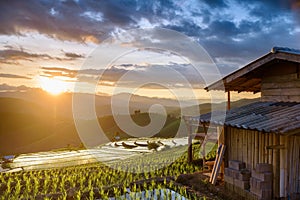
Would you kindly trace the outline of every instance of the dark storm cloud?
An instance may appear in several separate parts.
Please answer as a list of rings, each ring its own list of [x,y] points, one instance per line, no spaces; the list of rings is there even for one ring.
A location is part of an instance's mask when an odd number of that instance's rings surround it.
[[[42,34],[45,34],[51,37],[63,40],[74,40],[82,42],[93,42],[97,43],[106,37],[117,27],[130,28],[136,27],[136,19],[139,19],[143,16],[147,17],[152,15],[152,6],[150,10],[142,8],[137,12],[138,6],[135,1],[94,1],[90,0],[82,1],[74,1],[70,0],[62,1],[37,1],[33,0],[23,1],[15,1],[13,0],[5,2],[1,1],[0,6],[0,34],[4,34],[8,35],[13,34],[19,35],[28,30],[37,31]]]
[[[213,8],[218,7],[227,7],[227,3],[223,0],[203,0],[205,3],[211,7],[215,7]]]
[[[196,24],[190,21],[182,21],[180,24],[176,25],[169,25],[164,27],[170,29],[171,29],[185,34],[189,36],[195,37],[199,37],[202,31],[202,28]]]
[[[236,26],[236,24],[230,21],[221,21],[217,20],[213,22],[212,22],[209,27],[208,29],[209,31],[207,35],[212,36],[214,35],[220,38],[225,38],[234,36],[238,34],[239,34],[239,30]]]
[[[31,78],[24,76],[17,75],[13,74],[10,74],[0,73],[0,77],[7,78],[11,78],[26,79],[31,79]]]
[[[94,30],[95,25],[78,14],[82,12],[82,8],[73,1],[36,1],[32,0],[24,1],[16,1],[1,1],[0,6],[1,10],[0,15],[0,34],[15,34],[19,35],[28,30],[36,31],[58,39],[69,40],[87,41],[95,39],[94,37],[97,36],[99,31]]]
[[[169,9],[172,9],[173,5],[172,1],[122,1],[118,0],[110,1],[93,1],[89,0],[83,1],[74,1],[70,0],[62,1],[34,1],[36,0],[21,1],[11,0],[13,1],[0,2],[0,34],[11,35],[9,34],[21,35],[25,31],[37,31],[42,34],[45,34],[51,37],[63,40],[75,40],[83,42],[91,41],[96,43],[108,36],[115,28],[120,27],[125,29],[138,27],[137,23],[142,18],[146,18],[150,21],[159,20],[163,16],[167,16],[172,14]]]

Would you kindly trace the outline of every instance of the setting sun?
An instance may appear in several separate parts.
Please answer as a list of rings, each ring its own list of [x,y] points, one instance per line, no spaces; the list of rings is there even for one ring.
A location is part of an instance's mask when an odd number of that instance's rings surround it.
[[[49,93],[53,95],[58,95],[62,93],[67,91],[67,83],[64,81],[53,78],[43,77],[39,77],[39,83],[41,88]]]

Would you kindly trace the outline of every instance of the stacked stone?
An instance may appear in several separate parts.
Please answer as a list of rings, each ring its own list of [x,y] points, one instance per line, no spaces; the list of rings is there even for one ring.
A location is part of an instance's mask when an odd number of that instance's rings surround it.
[[[225,168],[225,174],[224,178],[225,182],[231,184],[236,187],[238,187],[244,190],[248,190],[250,187],[250,181],[251,173],[250,171],[246,169],[246,166],[244,162],[233,160],[231,160],[230,159],[228,168]]]
[[[272,172],[272,166],[271,164],[259,163],[256,166],[255,170],[252,170],[252,176],[250,179],[250,189],[251,193],[254,193],[259,199],[263,200],[267,200],[272,199],[272,188],[273,186],[272,181],[273,177]]]

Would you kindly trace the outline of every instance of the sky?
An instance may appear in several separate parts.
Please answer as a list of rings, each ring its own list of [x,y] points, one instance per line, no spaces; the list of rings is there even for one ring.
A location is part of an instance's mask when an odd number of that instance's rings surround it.
[[[288,0],[245,0],[241,1],[233,0],[169,0],[153,1],[135,0],[131,1],[111,0],[93,1],[89,0],[21,1],[0,1],[0,91],[25,91],[34,88],[40,88],[53,94],[64,92],[73,92],[76,85],[80,92],[93,92],[110,95],[120,92],[134,92],[139,95],[163,97],[171,97],[178,94],[185,98],[191,98],[191,89],[197,98],[209,98],[209,94],[203,91],[203,87],[214,80],[228,74],[267,53],[275,46],[287,47],[296,49],[300,49],[300,33],[299,2]],[[202,69],[204,61],[210,64],[206,66],[206,70]],[[218,74],[214,79],[206,78],[212,75]],[[236,94],[243,98],[250,94]],[[215,73],[211,71],[212,65],[216,66]],[[196,58],[196,49],[201,59]],[[189,47],[196,45],[194,49]]]

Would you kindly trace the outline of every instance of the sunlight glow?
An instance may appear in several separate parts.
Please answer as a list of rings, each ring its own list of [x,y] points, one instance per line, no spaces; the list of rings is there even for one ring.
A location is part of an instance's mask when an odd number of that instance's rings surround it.
[[[39,77],[39,84],[42,89],[49,93],[53,95],[58,95],[62,93],[67,91],[67,83],[64,81],[53,78],[43,77]]]

